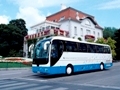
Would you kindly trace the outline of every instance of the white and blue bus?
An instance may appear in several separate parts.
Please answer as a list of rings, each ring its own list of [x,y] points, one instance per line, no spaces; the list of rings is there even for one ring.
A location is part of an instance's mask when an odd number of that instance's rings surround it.
[[[112,66],[112,55],[111,50],[109,45],[93,43],[88,42],[80,41],[76,39],[69,38],[60,36],[54,36],[52,37],[51,37],[41,40],[38,42],[37,43],[34,50],[32,66],[32,70],[34,73],[38,73],[47,75],[62,74],[67,74],[69,75],[74,73],[77,72],[92,70],[102,70],[107,69]]]

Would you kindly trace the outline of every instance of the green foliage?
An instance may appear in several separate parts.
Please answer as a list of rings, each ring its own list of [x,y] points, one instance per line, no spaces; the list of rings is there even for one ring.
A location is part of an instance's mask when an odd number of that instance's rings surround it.
[[[97,43],[104,44],[108,44],[111,48],[113,58],[115,58],[116,54],[115,50],[116,46],[115,45],[116,41],[112,39],[110,38],[112,37],[110,37],[106,39],[102,38],[100,38],[95,42]]]
[[[115,50],[117,54],[116,57],[117,60],[120,60],[120,55],[119,57],[120,53],[120,29],[116,30],[115,33],[114,38],[116,42],[116,44],[115,44],[117,48]]]
[[[83,41],[82,40],[79,36],[78,39],[79,41]]]
[[[110,37],[113,39],[114,39],[114,34],[117,29],[113,27],[105,27],[103,33],[103,37],[106,39]]]
[[[36,44],[37,40],[38,39],[32,39],[28,40],[28,46],[30,46],[32,44]]]
[[[115,43],[117,42],[109,37],[107,40],[106,44],[110,45],[110,46],[112,50],[116,48]]]
[[[112,55],[114,59],[116,55],[115,48],[116,48],[115,43],[117,42],[109,37],[107,40],[106,44],[110,45],[112,51]]]
[[[2,57],[13,56],[22,56],[23,44],[25,34],[26,36],[27,34],[27,30],[25,26],[25,21],[21,19],[19,19],[15,20],[9,21],[11,22],[7,25],[3,24],[0,24],[0,55],[4,56]]]
[[[8,23],[10,24],[18,27],[20,30],[23,36],[26,36],[27,34],[28,29],[27,29],[25,25],[26,25],[25,21],[22,19],[15,19],[17,20],[12,20]]]
[[[20,68],[25,67],[32,67],[29,65],[18,62],[0,62],[0,68],[17,68],[22,67]]]
[[[106,44],[105,39],[103,38],[98,38],[96,42],[96,43],[105,44]]]
[[[94,42],[94,40],[90,39],[88,39],[87,42]]]

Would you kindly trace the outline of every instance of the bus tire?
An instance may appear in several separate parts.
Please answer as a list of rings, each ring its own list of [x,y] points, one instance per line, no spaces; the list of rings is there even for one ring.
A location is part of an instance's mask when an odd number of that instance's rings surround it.
[[[73,72],[73,66],[72,65],[68,65],[66,68],[66,73],[67,75],[71,75]]]
[[[101,71],[104,70],[104,64],[102,62],[100,65],[100,69]]]

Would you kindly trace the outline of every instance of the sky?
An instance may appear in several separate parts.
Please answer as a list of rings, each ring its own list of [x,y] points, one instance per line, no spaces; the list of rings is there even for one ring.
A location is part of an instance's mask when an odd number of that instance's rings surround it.
[[[67,7],[71,7],[83,12],[91,15],[95,17],[95,19],[100,26],[104,28],[105,27],[111,27],[120,28],[120,0],[0,0],[0,24],[8,24],[10,20],[16,19],[20,19],[21,18],[25,20],[27,28],[30,29],[30,27],[39,23],[45,20],[46,16],[48,16],[61,10],[61,4],[63,4]]]

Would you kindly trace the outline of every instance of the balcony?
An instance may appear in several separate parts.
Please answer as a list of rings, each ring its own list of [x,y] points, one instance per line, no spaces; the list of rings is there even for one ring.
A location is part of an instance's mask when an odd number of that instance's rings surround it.
[[[69,37],[69,32],[67,31],[62,30],[58,29],[49,29],[51,30],[46,30],[33,34],[25,36],[25,38],[23,39],[27,40],[34,39],[41,38],[49,36],[62,36]]]

